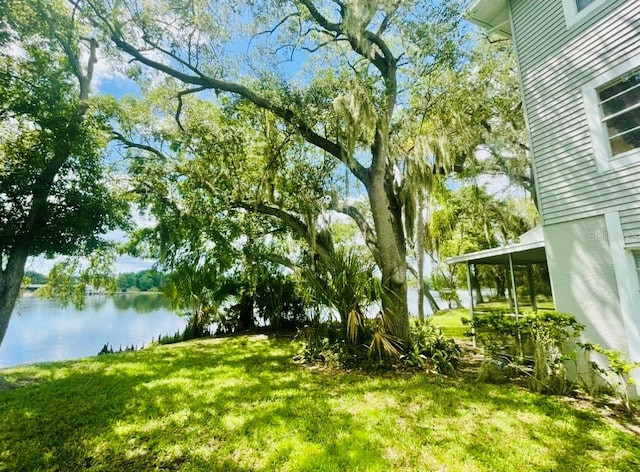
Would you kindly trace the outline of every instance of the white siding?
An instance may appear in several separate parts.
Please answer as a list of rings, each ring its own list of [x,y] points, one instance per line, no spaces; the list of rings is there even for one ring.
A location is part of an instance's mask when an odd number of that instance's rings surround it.
[[[621,221],[625,244],[631,247],[640,247],[640,211],[636,208],[631,208],[626,210],[620,211],[620,219]]]
[[[541,211],[545,226],[598,215],[615,210],[619,210],[626,245],[640,245],[640,161],[626,167],[599,173],[596,165],[583,102],[582,86],[615,66],[640,54],[640,0],[613,0],[575,27],[567,29],[561,0],[511,0],[514,33],[522,77],[522,86],[532,143],[532,152],[539,186]]]
[[[556,308],[560,312],[571,313],[586,325],[585,338],[608,348],[628,352],[625,326],[621,313],[621,307],[605,219],[602,215],[565,223],[545,226],[544,232],[548,262]]]

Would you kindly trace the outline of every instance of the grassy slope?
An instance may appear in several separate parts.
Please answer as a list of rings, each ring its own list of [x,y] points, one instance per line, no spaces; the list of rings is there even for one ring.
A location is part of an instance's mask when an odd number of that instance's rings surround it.
[[[391,470],[503,471],[544,470],[640,470],[640,444],[636,438],[605,423],[593,413],[574,410],[555,399],[538,396],[511,386],[492,386],[418,375],[394,376],[367,376],[355,373],[336,373],[299,367],[291,362],[292,347],[286,340],[207,340],[71,362],[20,367],[1,371],[6,386],[0,389],[0,470],[226,470],[336,470],[386,471]]]

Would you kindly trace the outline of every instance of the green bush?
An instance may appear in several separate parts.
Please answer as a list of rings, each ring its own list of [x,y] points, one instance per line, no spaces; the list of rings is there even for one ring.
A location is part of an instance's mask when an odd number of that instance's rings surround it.
[[[512,374],[526,373],[531,388],[536,391],[558,394],[565,394],[575,386],[567,378],[566,360],[576,361],[575,343],[567,342],[576,340],[584,327],[571,315],[553,312],[535,313],[526,313],[518,318],[503,312],[492,312],[485,315],[477,316],[472,320],[463,320],[475,333],[477,339],[497,363],[496,364]]]
[[[453,339],[445,337],[440,329],[433,325],[429,319],[422,322],[418,321],[412,324],[411,329],[411,340],[401,358],[404,364],[409,367],[421,368],[425,368],[436,371],[443,374],[453,374],[460,361],[460,350]]]
[[[594,372],[598,373],[610,388],[612,393],[620,399],[627,411],[631,411],[632,407],[629,395],[629,386],[634,385],[634,379],[630,375],[631,371],[640,367],[640,362],[628,362],[622,353],[618,351],[610,349],[606,349],[596,344],[586,343],[582,343],[578,345],[587,353],[596,352],[604,356],[608,364],[604,367],[600,366],[597,362],[591,361],[590,365]]]
[[[256,285],[254,299],[255,306],[263,320],[269,324],[275,332],[287,331],[291,332],[304,325],[307,321],[305,311],[305,304],[302,298],[298,293],[295,280],[292,276],[283,274],[273,274],[267,273],[260,278]]]
[[[349,340],[342,323],[333,321],[308,325],[298,330],[295,338],[298,343],[299,347],[295,360],[304,363],[321,363],[334,367],[353,369],[374,370],[386,369],[392,367],[392,357],[387,355],[372,356],[370,346],[365,343],[354,343]],[[375,333],[374,320],[366,319],[360,328],[360,337],[363,341],[372,339]]]

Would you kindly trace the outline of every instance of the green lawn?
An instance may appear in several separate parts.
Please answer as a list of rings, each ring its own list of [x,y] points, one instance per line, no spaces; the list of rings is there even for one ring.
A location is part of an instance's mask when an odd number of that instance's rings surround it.
[[[0,370],[0,431],[0,471],[75,470],[127,471],[162,470],[238,471],[242,470],[377,471],[403,470],[492,471],[552,470],[557,471],[616,470],[640,470],[640,444],[638,438],[600,419],[595,413],[571,408],[558,399],[536,395],[512,386],[494,386],[418,374],[406,375],[368,375],[303,368],[292,363],[292,347],[288,340],[232,338],[224,340],[205,340],[70,362],[30,366]]]

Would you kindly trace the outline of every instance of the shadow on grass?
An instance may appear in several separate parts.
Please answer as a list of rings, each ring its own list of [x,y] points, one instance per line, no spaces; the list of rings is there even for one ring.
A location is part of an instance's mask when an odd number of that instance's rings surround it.
[[[0,470],[337,470],[590,470],[634,470],[639,466],[639,446],[632,436],[611,428],[594,415],[573,410],[553,400],[508,387],[467,384],[419,375],[402,377],[368,376],[354,373],[312,372],[291,363],[291,347],[284,341],[230,339],[223,342],[202,341],[63,364],[24,367],[5,372],[16,383],[31,375],[43,378],[37,383],[0,392]]]

